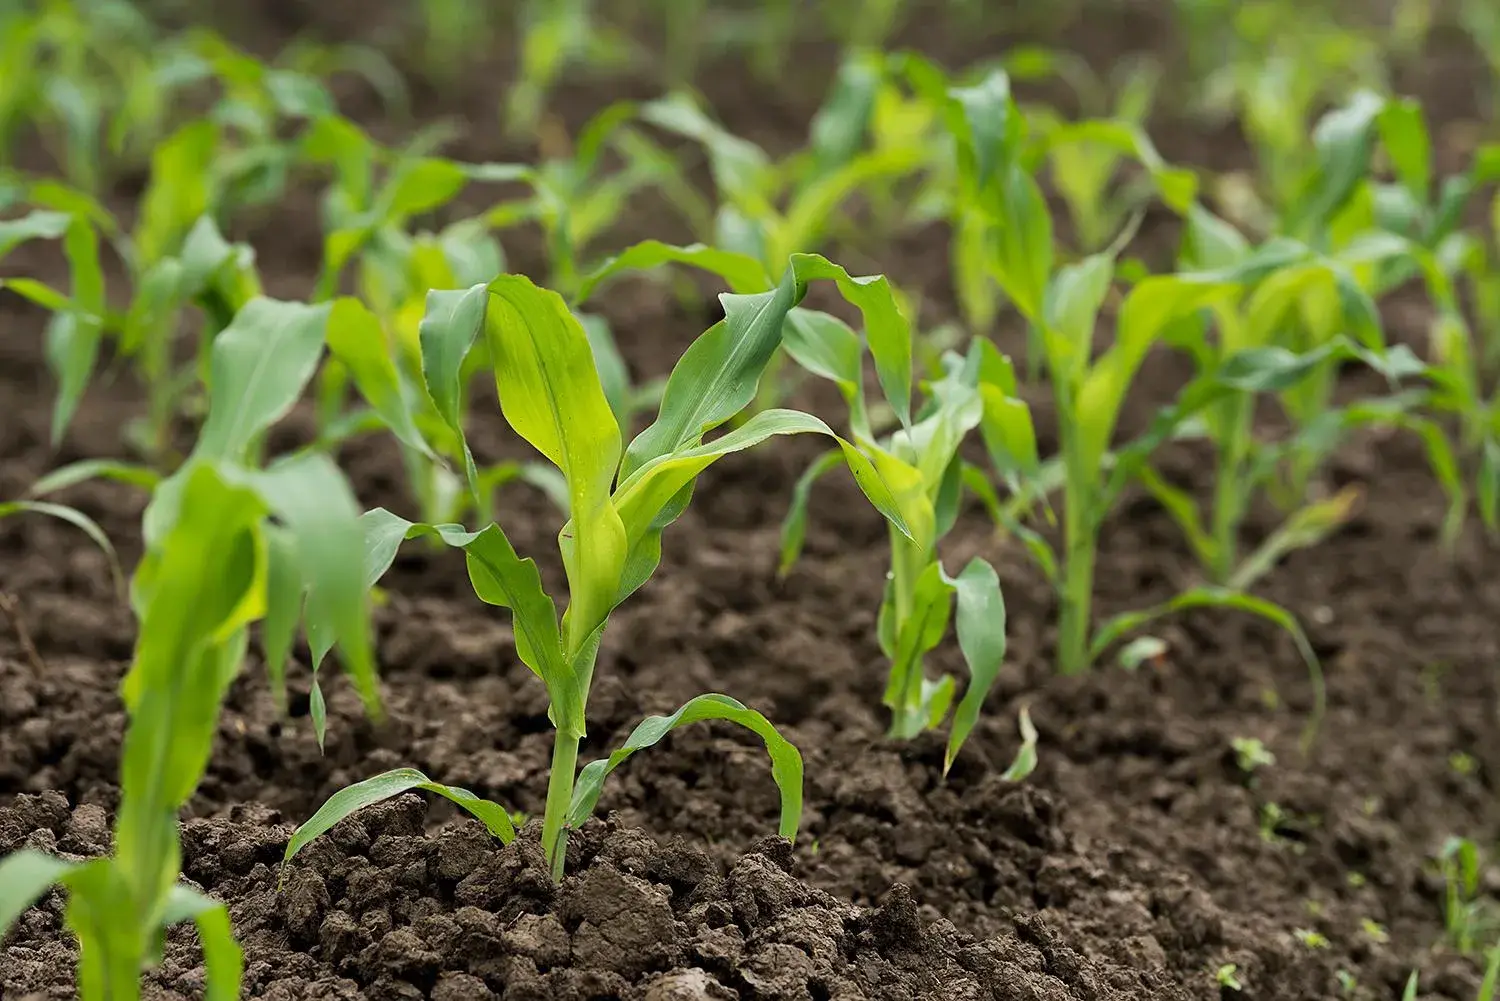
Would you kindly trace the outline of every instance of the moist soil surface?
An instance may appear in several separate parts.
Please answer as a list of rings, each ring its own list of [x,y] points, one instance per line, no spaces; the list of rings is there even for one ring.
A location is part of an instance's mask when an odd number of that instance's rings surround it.
[[[1350,443],[1330,466],[1328,484],[1365,490],[1359,513],[1324,545],[1291,556],[1261,584],[1262,595],[1298,612],[1327,673],[1328,711],[1315,743],[1301,750],[1314,692],[1293,645],[1273,627],[1220,612],[1189,613],[1158,628],[1167,652],[1131,672],[1112,666],[1075,679],[1051,671],[1056,602],[1019,547],[996,536],[981,510],[966,511],[945,546],[948,566],[982,553],[1001,570],[1009,616],[1008,662],[976,730],[946,778],[941,737],[885,741],[875,617],[885,573],[884,528],[847,478],[818,485],[804,557],[784,580],[775,574],[779,524],[795,479],[817,450],[795,439],[716,465],[667,539],[661,571],[614,617],[599,664],[584,758],[608,752],[642,716],[720,690],[762,710],[804,753],[808,781],[796,846],[773,838],[777,793],[755,738],[726,725],[697,724],[634,757],[609,780],[597,819],[573,836],[567,880],[552,886],[529,825],[510,847],[489,839],[479,824],[411,794],[358,814],[281,867],[289,833],[338,788],[403,764],[539,817],[551,744],[544,691],[517,658],[508,622],[472,597],[460,559],[413,544],[396,560],[377,619],[388,720],[372,724],[343,680],[330,677],[327,748],[312,737],[306,668],[293,669],[290,715],[277,712],[255,654],[227,700],[210,769],[183,824],[185,876],[228,904],[246,956],[248,998],[644,998],[1259,999],[1396,998],[1411,968],[1423,969],[1423,998],[1473,1001],[1478,965],[1443,947],[1442,884],[1432,858],[1451,834],[1492,845],[1500,835],[1500,581],[1493,547],[1471,529],[1448,556],[1438,544],[1445,504],[1414,442],[1372,435]],[[134,640],[131,616],[112,590],[106,560],[69,526],[23,515],[0,523],[0,579],[41,658],[28,657],[10,620],[0,624],[0,855],[25,846],[81,857],[108,852],[123,715],[116,691]],[[96,384],[61,446],[47,442],[52,388],[41,363],[41,318],[12,297],[0,299],[0,497],[18,497],[42,471],[78,458],[121,454],[119,428],[139,411],[139,393],[122,378]],[[1174,522],[1146,497],[1129,497],[1103,530],[1096,602],[1101,616],[1164,600],[1197,578]],[[708,318],[643,282],[621,282],[603,302],[636,377],[660,376]],[[74,954],[53,892],[0,945],[0,997],[72,998]],[[814,98],[772,95],[733,65],[704,72],[720,115],[732,129],[784,150],[804,133]],[[290,200],[248,225],[273,294],[307,295],[321,242],[305,202]],[[326,38],[367,37],[384,23],[340,5],[266,4],[243,15],[236,40],[268,53],[307,21]],[[942,232],[923,232],[868,251],[873,265],[923,295],[924,324],[951,315]],[[449,93],[418,91],[419,114],[467,116],[475,134],[452,154],[476,159],[520,155],[489,134],[497,88],[473,83]],[[386,442],[353,441],[340,457],[362,501],[410,514],[397,453]],[[1173,42],[1152,9],[1130,7],[1066,41],[1100,60]],[[100,521],[131,565],[144,498],[123,486],[88,483],[61,496]],[[522,487],[500,498],[508,534],[524,554],[551,551],[559,518]],[[152,997],[200,997],[204,976],[192,935],[175,930],[149,983]],[[1161,357],[1143,371],[1124,424],[1136,429],[1181,385],[1182,365]],[[1170,122],[1155,131],[1167,155],[1234,164],[1241,147]],[[947,39],[930,20],[902,41],[961,62],[1019,37]],[[555,103],[571,125],[618,94],[651,91],[631,80],[565,88]],[[482,460],[523,454],[481,393],[471,438]],[[1022,783],[1000,777],[1018,750],[1017,713],[1025,706],[1040,732],[1038,768]],[[1165,475],[1203,496],[1209,488],[1201,454],[1175,445],[1160,461]],[[1258,738],[1276,759],[1247,775],[1230,743]],[[506,245],[515,269],[542,276],[540,245]],[[46,275],[58,263],[25,248],[6,267]],[[928,667],[962,673],[957,650],[946,644]],[[634,220],[617,238],[676,237]],[[1392,320],[1395,335],[1420,340],[1421,317]],[[831,71],[827,50],[811,45],[806,63]],[[1248,533],[1262,538],[1275,520],[1258,511]],[[1443,114],[1464,116],[1463,94],[1452,94]],[[1233,963],[1238,993],[1214,975]],[[294,413],[288,442],[311,426]]]

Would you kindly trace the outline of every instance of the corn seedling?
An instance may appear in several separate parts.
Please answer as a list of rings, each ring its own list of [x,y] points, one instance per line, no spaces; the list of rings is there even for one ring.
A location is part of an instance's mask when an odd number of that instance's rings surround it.
[[[1450,944],[1461,953],[1467,955],[1479,952],[1493,942],[1500,941],[1500,909],[1482,894],[1483,863],[1478,845],[1470,839],[1453,837],[1444,842],[1438,856],[1438,864],[1444,883],[1444,922]]]
[[[883,470],[815,417],[795,411],[769,410],[715,440],[704,436],[740,412],[751,399],[762,370],[779,343],[787,314],[803,296],[807,277],[790,268],[776,290],[755,295],[722,297],[726,318],[693,342],[669,376],[657,419],[626,447],[601,384],[587,334],[560,296],[510,274],[462,292],[433,292],[422,330],[424,376],[433,404],[460,436],[457,389],[465,357],[481,339],[489,355],[503,414],[512,428],[555,466],[567,483],[571,516],[558,538],[570,599],[560,622],[554,601],[543,589],[535,562],[520,557],[495,522],[472,534],[458,525],[417,525],[381,508],[366,515],[368,581],[378,580],[407,536],[432,535],[465,552],[471,581],[480,600],[510,609],[520,656],[547,688],[555,741],[542,828],[542,843],[556,879],[564,874],[567,833],[590,817],[606,776],[632,753],[656,743],[675,727],[706,719],[725,719],[748,727],[765,741],[782,799],[781,834],[794,838],[801,810],[801,758],[762,715],[723,695],[699,695],[673,714],[644,720],[618,750],[578,771],[578,747],[586,731],[586,706],[600,644],[610,612],[648,580],[660,562],[662,533],[686,509],[697,477],[719,458],[783,434],[816,433],[833,438],[866,496],[892,521],[907,526],[909,483],[887,484],[892,471]],[[296,834],[286,849],[288,861],[310,840],[361,807],[417,787],[444,795],[486,823],[491,833],[508,841],[516,832],[506,811],[465,791],[438,785],[410,768],[377,776],[334,795]],[[470,458],[465,468],[471,488],[478,476]]]
[[[338,647],[372,714],[379,710],[363,571],[363,540],[352,493],[333,464],[321,456],[298,457],[261,469],[255,459],[263,433],[293,405],[312,375],[324,343],[331,308],[257,299],[247,304],[215,343],[208,417],[192,454],[178,472],[158,485],[144,519],[145,554],[133,575],[130,598],[139,626],[134,658],[121,687],[129,721],[122,755],[114,856],[74,863],[27,849],[0,861],[0,934],[53,884],[67,891],[66,923],[79,942],[78,991],[85,1001],[138,999],[142,970],[160,958],[164,928],[191,918],[197,925],[206,965],[206,995],[216,1001],[238,998],[243,961],[223,905],[180,883],[178,816],[207,768],[222,700],[243,663],[251,623],[262,620],[268,649],[284,640],[287,649],[300,619],[315,650]]]

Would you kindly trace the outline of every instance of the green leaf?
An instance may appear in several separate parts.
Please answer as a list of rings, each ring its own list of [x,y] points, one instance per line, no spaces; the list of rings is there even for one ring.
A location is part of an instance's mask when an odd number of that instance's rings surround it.
[[[365,542],[356,501],[345,477],[328,456],[310,452],[276,464],[253,477],[252,482],[295,542],[297,561],[307,587],[306,626],[315,672],[328,650],[337,644],[340,656],[370,715],[378,720],[382,715],[371,631],[368,596],[364,581]]]
[[[297,627],[303,612],[305,584],[295,538],[280,526],[267,526],[267,606],[262,629],[263,657],[273,698],[279,710],[285,712],[286,706],[285,672],[295,642]]]
[[[199,458],[241,460],[257,437],[291,410],[314,372],[321,357],[330,309],[327,304],[313,306],[258,297],[250,301],[214,340],[212,352],[209,412],[193,454]]]
[[[954,122],[963,123],[955,131],[961,140],[961,147],[971,162],[974,182],[980,190],[989,184],[994,174],[1014,156],[1024,125],[1012,98],[1010,80],[1005,71],[997,69],[992,71],[976,86],[949,88],[947,97],[960,114]]]
[[[16,513],[28,512],[45,515],[67,522],[83,531],[106,555],[117,592],[124,594],[123,576],[117,554],[109,538],[94,520],[73,508],[48,502],[20,500],[0,503],[0,519]]]
[[[1019,711],[1018,721],[1019,729],[1022,736],[1022,743],[1012,763],[1002,775],[1002,780],[1012,782],[1022,782],[1033,773],[1038,762],[1037,748],[1038,734],[1030,718],[1028,710],[1024,707]]]
[[[75,867],[75,863],[62,860],[35,850],[25,849],[0,858],[0,938],[4,937],[21,915],[32,906],[53,886],[57,884]]]
[[[603,317],[574,312],[587,335],[602,389],[621,430],[630,428],[634,413],[634,402],[628,368],[619,351],[608,323]]]
[[[1280,628],[1291,637],[1307,669],[1314,696],[1314,708],[1303,734],[1304,744],[1309,744],[1316,734],[1326,708],[1326,694],[1321,663],[1295,617],[1289,611],[1270,601],[1222,587],[1197,587],[1186,591],[1163,603],[1144,610],[1117,615],[1103,624],[1093,638],[1090,648],[1090,659],[1095,659],[1123,636],[1155,620],[1190,609],[1208,607],[1226,608],[1240,611],[1263,618]]]
[[[151,181],[142,200],[134,241],[141,266],[148,267],[176,252],[182,239],[196,220],[210,210],[216,173],[212,163],[219,151],[220,127],[209,119],[199,119],[182,127],[154,150],[151,165]]]
[[[1020,481],[1029,480],[1035,477],[1039,468],[1039,459],[1035,432],[1029,408],[1020,399],[1005,396],[998,387],[988,384],[981,384],[980,391],[983,407],[980,425],[981,434],[997,473],[1011,483],[1014,491]]]
[[[870,437],[863,393],[862,351],[858,335],[838,318],[822,312],[795,307],[787,316],[783,332],[785,350],[797,364],[809,372],[834,382],[850,407],[850,423],[857,437]]]
[[[62,237],[68,230],[73,217],[70,213],[45,210],[34,210],[20,218],[0,221],[0,259],[17,246],[32,239],[57,239]]]
[[[1035,179],[1022,168],[1013,165],[999,183],[992,223],[997,229],[993,265],[1000,285],[1023,315],[1035,324],[1041,316],[1049,277],[1052,271],[1054,249],[1051,219],[1044,197]]]
[[[754,294],[770,289],[773,283],[760,261],[750,256],[697,243],[685,246],[674,246],[654,240],[645,240],[607,259],[584,278],[575,297],[575,305],[583,304],[600,287],[619,274],[629,271],[650,271],[669,263],[685,264],[721,277],[734,294]]]
[[[983,559],[975,558],[956,577],[947,579],[956,596],[955,628],[960,648],[969,670],[970,678],[963,697],[954,713],[945,753],[944,770],[946,774],[977,721],[985,699],[1003,663],[1007,644],[1005,607],[998,576],[993,567]]]
[[[386,222],[397,224],[412,216],[430,211],[448,203],[460,192],[468,179],[464,169],[452,161],[436,158],[421,158],[403,162],[382,192],[377,210]]]
[[[1353,515],[1363,492],[1358,487],[1350,486],[1329,497],[1306,505],[1295,512],[1246,559],[1226,583],[1232,590],[1247,591],[1287,554],[1297,549],[1314,547],[1347,522]]]
[[[516,833],[509,814],[499,805],[479,798],[467,790],[434,782],[421,772],[412,768],[398,768],[364,780],[334,793],[313,815],[295,831],[284,852],[280,881],[284,883],[288,864],[302,848],[340,822],[362,809],[410,791],[425,791],[444,797],[484,823],[490,834],[505,843],[512,841]]]
[[[1168,648],[1166,643],[1157,637],[1146,635],[1135,638],[1122,647],[1117,658],[1119,665],[1128,672],[1134,672],[1144,663],[1164,655]]]
[[[1431,142],[1420,102],[1412,98],[1390,99],[1379,114],[1378,125],[1381,137],[1398,179],[1420,205],[1426,205],[1429,196],[1431,181]]]
[[[781,524],[778,576],[785,577],[799,558],[805,538],[809,500],[812,487],[817,480],[843,463],[844,459],[840,450],[834,449],[824,453],[801,474],[794,486],[788,509]]]
[[[152,541],[137,570],[134,583],[140,625],[134,659],[120,689],[129,717],[122,754],[120,813],[117,821],[115,861],[137,900],[156,900],[166,895],[177,878],[177,811],[187,802],[207,767],[224,696],[243,653],[246,626],[264,613],[266,574],[264,544],[259,529],[266,512],[260,497],[248,487],[228,484],[211,464],[192,462],[181,473],[182,494],[176,515],[162,536]]]
[[[59,491],[92,479],[103,479],[126,484],[149,491],[154,490],[161,480],[161,475],[154,470],[138,464],[114,460],[98,459],[88,459],[68,464],[43,475],[34,482],[29,491],[35,497]]]
[[[1317,156],[1317,168],[1300,203],[1293,222],[1305,231],[1314,231],[1332,217],[1348,199],[1361,179],[1368,173],[1376,121],[1387,104],[1386,100],[1369,91],[1359,91],[1345,105],[1325,115],[1314,128],[1313,141]]]
[[[1212,567],[1216,565],[1219,548],[1217,541],[1203,526],[1197,502],[1191,494],[1165,481],[1148,465],[1142,465],[1135,475],[1141,484],[1158,502],[1183,532],[1193,551],[1196,560],[1204,567]]]
[[[1101,253],[1062,267],[1047,288],[1044,315],[1049,332],[1046,342],[1048,365],[1055,379],[1068,378],[1088,364],[1098,314],[1112,286],[1115,263],[1113,254]],[[1062,336],[1060,343],[1050,336],[1052,329]]]
[[[692,699],[669,716],[647,716],[632,732],[623,745],[607,758],[591,762],[579,773],[568,814],[568,823],[574,827],[582,826],[592,814],[607,776],[634,752],[654,745],[675,728],[695,722],[714,719],[730,721],[750,729],[763,739],[771,762],[772,774],[781,796],[780,836],[794,841],[801,818],[803,790],[803,767],[801,755],[761,714],[724,695],[706,694]]]
[[[887,686],[881,702],[892,710],[893,720],[889,735],[895,739],[911,739],[931,723],[930,714],[920,703],[925,680],[922,671],[922,657],[941,642],[946,633],[952,610],[953,586],[935,559],[921,569],[911,587],[911,596],[905,609],[893,606],[895,635]]]
[[[333,302],[327,321],[327,343],[330,351],[348,370],[359,392],[401,442],[430,458],[436,457],[416,425],[412,409],[402,389],[401,379],[385,335],[376,316],[357,299],[342,297]]]
[[[206,986],[205,1001],[235,1001],[239,1000],[244,966],[242,950],[235,940],[228,910],[224,904],[179,883],[169,893],[162,925],[169,925],[191,918],[196,924],[204,961]]]
[[[904,427],[911,424],[912,362],[912,334],[910,324],[897,303],[889,281],[882,275],[853,277],[843,268],[817,254],[791,254],[791,268],[799,284],[821,279],[833,280],[844,298],[859,309],[864,320],[865,336],[875,363],[877,377],[885,395]]]
[[[466,359],[484,325],[488,296],[485,285],[477,285],[465,291],[434,290],[428,292],[419,331],[424,380],[430,397],[438,413],[461,442],[469,486],[477,501],[477,470],[463,430],[465,389],[462,376]]]
[[[726,318],[699,336],[680,357],[668,379],[657,419],[631,442],[619,471],[622,481],[647,462],[699,441],[704,434],[742,411],[751,401],[764,368],[782,341],[783,321],[802,295],[790,269],[776,290],[752,295],[720,295]]]
[[[564,530],[563,558],[570,586],[570,604],[565,623],[567,651],[573,657],[614,607],[627,550],[626,532],[610,494],[621,456],[621,433],[599,382],[587,336],[560,296],[520,276],[502,276],[491,283],[485,327],[501,406],[508,424],[560,470],[569,484],[571,536]]]
[[[1493,440],[1488,440],[1483,444],[1477,488],[1477,504],[1483,522],[1491,533],[1500,532],[1500,444]]]

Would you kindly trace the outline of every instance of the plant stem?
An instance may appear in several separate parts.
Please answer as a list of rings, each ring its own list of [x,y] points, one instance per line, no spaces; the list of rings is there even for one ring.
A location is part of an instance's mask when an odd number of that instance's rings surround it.
[[[894,663],[884,700],[893,713],[887,736],[892,739],[910,739],[921,732],[925,723],[921,709],[922,657],[916,656],[907,664]],[[901,533],[890,529],[892,559],[893,643],[899,650],[899,638],[909,626],[913,611],[917,578],[926,564],[926,555]]]
[[[1213,512],[1214,563],[1209,569],[1215,584],[1225,584],[1231,576],[1238,562],[1238,530],[1250,484],[1244,481],[1244,468],[1250,452],[1250,411],[1254,397],[1242,393],[1225,403],[1225,419],[1214,489]]]
[[[1071,475],[1065,489],[1064,538],[1065,551],[1058,640],[1058,666],[1061,674],[1076,675],[1088,669],[1090,660],[1088,646],[1096,549],[1085,496],[1087,486]]]
[[[545,855],[551,866],[554,882],[561,882],[564,874],[567,835],[566,818],[572,799],[580,738],[559,729],[555,732],[554,745],[544,816],[542,839]]]

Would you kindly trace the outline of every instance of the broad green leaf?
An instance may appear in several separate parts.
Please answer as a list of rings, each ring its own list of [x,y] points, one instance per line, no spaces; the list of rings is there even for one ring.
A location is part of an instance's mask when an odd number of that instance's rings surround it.
[[[211,120],[201,119],[185,125],[155,149],[152,156],[151,179],[141,204],[140,214],[134,237],[135,249],[141,265],[148,267],[177,251],[179,243],[195,222],[209,210],[214,196],[214,176],[213,161],[218,152],[220,136],[219,126]]]
[[[1113,254],[1100,253],[1060,268],[1048,287],[1044,309],[1048,366],[1054,379],[1071,379],[1088,364],[1097,317],[1112,287],[1115,264]],[[1061,335],[1061,342],[1051,336],[1052,330]]]
[[[788,509],[781,526],[778,576],[785,577],[799,558],[805,538],[809,503],[812,487],[818,479],[844,462],[844,458],[840,450],[835,449],[825,452],[800,475],[794,486]]]
[[[463,430],[465,389],[462,376],[466,359],[485,322],[488,294],[484,284],[462,291],[434,290],[427,293],[425,313],[419,327],[423,373],[426,387],[438,413],[462,444],[468,483],[477,500],[477,470]]]
[[[901,311],[889,282],[884,275],[853,277],[843,268],[818,255],[797,253],[791,256],[791,268],[800,284],[820,279],[833,280],[846,300],[858,308],[863,316],[866,337],[882,390],[904,427],[911,424],[912,364],[912,334],[909,321]]]
[[[850,423],[857,436],[869,437],[863,394],[862,349],[858,335],[839,319],[827,313],[796,307],[788,314],[783,332],[786,352],[804,369],[835,384],[850,407]]]
[[[292,409],[314,372],[322,353],[330,307],[257,298],[248,303],[214,340],[212,352],[209,412],[194,451],[196,458],[241,460],[257,437]]]
[[[947,580],[956,597],[955,629],[962,654],[969,670],[970,678],[963,697],[955,710],[945,753],[944,768],[946,774],[977,721],[985,699],[1003,663],[1007,644],[1005,607],[998,576],[993,567],[983,559],[975,558],[955,577]]]
[[[327,343],[330,351],[348,370],[359,392],[401,442],[431,458],[434,454],[416,425],[412,410],[402,389],[400,375],[384,333],[376,316],[355,298],[341,297],[333,302],[327,323]]]
[[[1420,204],[1426,205],[1431,183],[1431,142],[1420,102],[1411,98],[1389,100],[1379,114],[1378,127],[1386,150],[1399,180]]]
[[[958,111],[961,128],[955,130],[962,140],[960,147],[972,161],[974,183],[982,190],[1001,167],[1008,164],[1020,139],[1024,124],[1012,98],[1010,81],[1005,71],[996,69],[975,86],[949,88],[947,98]]]
[[[421,772],[412,768],[398,768],[367,779],[336,792],[304,823],[296,830],[288,843],[283,856],[281,882],[285,881],[288,865],[298,852],[313,840],[360,810],[410,791],[425,791],[444,797],[485,824],[491,835],[506,843],[514,839],[516,833],[509,814],[499,805],[479,798],[467,790],[434,782]]]
[[[183,471],[181,504],[165,534],[150,545],[137,570],[135,584],[140,623],[135,656],[120,690],[130,718],[122,752],[120,813],[117,822],[115,860],[138,900],[161,899],[177,877],[177,811],[187,802],[207,767],[223,698],[234,675],[226,670],[225,654],[242,654],[246,626],[265,613],[266,555],[259,524],[267,512],[259,496],[248,487],[228,484],[211,464],[193,462]]]
[[[4,937],[20,916],[33,905],[53,886],[58,884],[77,864],[34,850],[26,849],[11,854],[0,860],[0,938]]]
[[[1002,775],[1002,780],[1012,782],[1022,782],[1034,771],[1038,761],[1037,748],[1038,734],[1026,708],[1022,706],[1018,718],[1018,724],[1022,739],[1022,743],[1012,763]]]
[[[584,278],[575,299],[575,305],[582,304],[600,287],[619,274],[629,271],[650,271],[669,263],[685,264],[711,273],[722,278],[734,294],[752,294],[769,290],[773,284],[760,261],[754,257],[701,244],[674,246],[654,240],[645,240],[607,259]]]
[[[1184,263],[1194,269],[1207,271],[1232,268],[1245,259],[1251,252],[1249,242],[1232,225],[1195,204],[1188,210],[1184,235]]]
[[[285,672],[295,641],[298,624],[303,614],[305,583],[295,537],[281,526],[266,526],[267,556],[267,604],[262,630],[263,657],[273,698],[278,708],[284,712],[286,705]]]
[[[675,728],[699,721],[718,719],[736,723],[753,731],[764,741],[781,799],[780,836],[795,841],[802,811],[803,769],[801,755],[761,714],[724,695],[706,694],[692,699],[669,716],[648,716],[632,732],[621,747],[605,758],[591,762],[582,769],[577,779],[568,813],[568,823],[578,828],[591,816],[607,776],[636,751],[653,746]]]
[[[1369,91],[1359,91],[1345,105],[1325,115],[1314,128],[1313,141],[1317,155],[1317,168],[1301,201],[1294,223],[1306,230],[1314,230],[1330,219],[1347,200],[1359,182],[1368,172],[1376,121],[1387,104],[1386,100]]]
[[[1291,637],[1307,669],[1314,696],[1314,709],[1304,730],[1304,743],[1310,743],[1315,736],[1326,707],[1326,694],[1321,663],[1295,617],[1289,611],[1270,601],[1222,587],[1198,587],[1183,592],[1166,602],[1140,611],[1124,613],[1111,618],[1100,627],[1090,644],[1090,658],[1095,659],[1125,635],[1163,617],[1194,608],[1212,607],[1236,610],[1263,618],[1280,628]]]
[[[385,221],[398,223],[412,216],[427,212],[448,203],[460,192],[467,181],[465,169],[451,161],[435,158],[422,158],[402,163],[381,194],[379,208]]]
[[[702,435],[740,413],[751,401],[764,368],[780,344],[784,319],[802,295],[790,269],[776,290],[752,295],[720,295],[726,318],[699,336],[682,355],[669,375],[657,419],[631,442],[619,471],[622,480],[630,476],[646,462],[698,442]]]
[[[1041,317],[1049,277],[1052,272],[1054,247],[1051,219],[1044,197],[1035,179],[1019,166],[1014,165],[999,181],[992,225],[996,228],[993,263],[996,278],[1005,292],[1028,321],[1037,322]]]
[[[206,1001],[237,1001],[240,997],[243,968],[243,952],[236,941],[226,905],[184,885],[178,884],[172,888],[166,903],[163,925],[170,925],[189,918],[195,922],[203,955],[205,974]]]
[[[251,478],[256,488],[291,535],[306,588],[306,629],[315,671],[334,643],[369,714],[378,719],[382,713],[371,632],[368,596],[364,581],[364,536],[360,526],[358,506],[348,482],[331,459],[320,453],[307,453],[276,464]]]
[[[68,464],[43,475],[35,481],[29,491],[35,497],[59,491],[92,479],[103,479],[126,484],[149,491],[154,490],[161,480],[161,475],[148,467],[123,461],[100,459],[88,459]]]
[[[117,592],[123,594],[125,589],[118,556],[110,540],[101,527],[92,519],[73,508],[49,502],[20,500],[0,503],[0,519],[15,513],[31,512],[56,518],[81,529],[107,557]]]
[[[998,387],[982,383],[980,390],[983,406],[980,424],[981,434],[997,473],[1017,488],[1020,482],[1034,478],[1039,468],[1039,458],[1035,432],[1029,408],[1020,399],[1005,396]]]
[[[601,386],[611,409],[622,431],[630,428],[633,417],[633,401],[628,368],[618,349],[608,323],[603,317],[575,312],[575,317],[582,326],[588,338]]]
[[[881,59],[864,52],[853,52],[841,64],[826,98],[809,125],[809,143],[814,156],[816,174],[823,175],[846,163],[857,155],[863,143],[875,105],[876,97],[884,76]]]
[[[560,470],[569,484],[571,533],[561,547],[570,587],[570,606],[565,620],[568,655],[576,654],[613,608],[627,551],[626,532],[610,494],[621,457],[621,434],[599,381],[587,336],[560,296],[518,276],[502,276],[491,283],[486,330],[502,410],[509,425]]]

